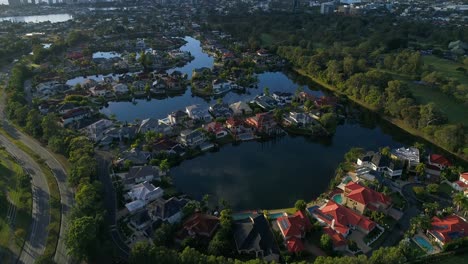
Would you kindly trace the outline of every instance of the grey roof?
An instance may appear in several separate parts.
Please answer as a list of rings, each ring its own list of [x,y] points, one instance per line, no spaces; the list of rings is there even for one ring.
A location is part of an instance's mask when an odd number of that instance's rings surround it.
[[[236,244],[238,250],[248,250],[263,251],[263,255],[266,256],[272,254],[279,254],[279,249],[276,243],[268,223],[264,216],[261,214],[254,217],[240,221],[236,222],[234,225],[234,236]]]
[[[181,211],[183,207],[189,202],[185,199],[180,199],[173,197],[168,200],[166,200],[162,202],[156,201],[154,205],[154,208],[153,215],[162,219],[166,219],[172,216]]]

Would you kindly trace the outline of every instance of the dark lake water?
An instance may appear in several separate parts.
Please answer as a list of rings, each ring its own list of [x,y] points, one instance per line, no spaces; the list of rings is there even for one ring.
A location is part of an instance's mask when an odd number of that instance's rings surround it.
[[[374,150],[384,146],[399,147],[406,143],[412,143],[408,136],[397,129],[384,123],[372,113],[351,104],[348,107],[351,113],[346,122],[338,127],[335,135],[331,138],[318,140],[302,137],[285,136],[273,141],[265,142],[246,142],[239,145],[226,145],[217,152],[210,152],[190,160],[185,161],[179,166],[172,169],[171,173],[175,184],[179,190],[195,198],[201,198],[205,193],[217,198],[225,198],[235,210],[254,209],[269,209],[291,207],[297,199],[311,200],[325,191],[337,165],[343,160],[343,155],[352,147],[361,147]],[[118,120],[129,121],[151,117],[159,118],[164,117],[170,112],[192,104],[212,105],[216,99],[205,99],[192,95],[189,88],[184,94],[160,100],[137,100],[135,104],[128,102],[111,102],[107,108],[101,109],[104,114],[115,114]],[[304,86],[305,90],[316,95],[327,93],[304,78],[296,75],[287,75],[281,72],[270,72],[259,75],[259,88],[249,89],[249,94],[228,93],[223,100],[230,103],[240,100],[248,100],[263,92],[263,87],[269,87],[270,91],[295,91],[298,86]],[[188,50],[195,56],[195,60],[183,67],[176,69],[191,75],[193,68],[213,66],[213,58],[203,53],[199,42],[192,38],[185,38],[189,43],[180,49]]]

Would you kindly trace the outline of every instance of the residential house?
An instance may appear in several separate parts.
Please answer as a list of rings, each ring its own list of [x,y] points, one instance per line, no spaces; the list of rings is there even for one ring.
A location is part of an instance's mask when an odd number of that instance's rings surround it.
[[[181,144],[185,145],[185,146],[193,148],[199,146],[203,143],[204,143],[206,139],[204,133],[199,130],[183,130],[180,134],[180,140]]]
[[[114,125],[114,122],[110,120],[104,119],[102,119],[88,126],[83,129],[86,134],[87,134],[88,138],[94,142],[98,142],[99,141],[105,136],[105,132],[106,130]]]
[[[172,125],[177,125],[181,124],[186,120],[188,116],[186,112],[179,110],[174,112],[173,112],[170,114],[168,116],[169,123]]]
[[[256,54],[261,57],[265,57],[269,56],[269,54],[267,50],[263,49],[258,49],[260,50],[257,50]]]
[[[304,250],[304,245],[302,240],[305,236],[306,232],[310,231],[312,225],[309,220],[307,215],[301,211],[297,211],[294,215],[290,216],[284,216],[277,218],[276,222],[279,228],[284,239],[289,252],[295,253],[300,252]]]
[[[85,108],[78,108],[69,111],[62,115],[61,119],[63,127],[69,124],[80,120],[90,116],[90,112],[89,109]]]
[[[337,203],[330,199],[326,204],[319,208],[314,210],[313,215],[318,221],[325,224],[332,229],[346,238],[350,233],[350,231],[356,229],[366,234],[370,233],[376,226],[376,223],[363,216],[348,208]]]
[[[158,119],[153,118],[149,118],[142,121],[138,129],[138,133],[144,134],[150,131],[154,132],[158,134],[167,135],[171,135],[173,130],[173,128],[164,123],[160,123]]]
[[[329,227],[324,227],[322,230],[331,238],[333,246],[333,250],[340,251],[342,251],[348,249],[348,246],[347,241],[343,235],[337,232],[331,228]]]
[[[126,189],[127,190],[131,188],[136,184],[149,181],[158,180],[159,182],[161,174],[160,170],[157,167],[149,165],[144,165],[146,166],[137,166],[131,167],[127,173],[123,175],[123,181],[124,189]]]
[[[452,164],[448,159],[441,155],[437,154],[432,154],[428,156],[427,167],[433,170],[440,171],[452,165]]]
[[[267,95],[259,95],[261,96],[256,96],[253,101],[255,103],[262,108],[266,110],[270,110],[274,108],[275,107],[277,103],[276,100],[271,97]]]
[[[326,106],[330,106],[335,107],[338,103],[338,98],[334,97],[323,96],[319,98],[316,98],[314,101],[315,106],[319,107],[320,108]]]
[[[212,115],[216,118],[228,118],[232,116],[233,114],[232,110],[230,109],[228,104],[222,103],[216,103],[215,105],[211,106],[210,106],[209,110]]]
[[[370,151],[368,152],[357,160],[357,164],[360,166],[365,166],[370,168],[379,172],[383,172],[386,176],[392,178],[396,178],[401,176],[403,170],[403,166],[401,162],[397,160],[393,160],[390,158],[384,155]]]
[[[220,79],[216,79],[212,81],[212,86],[213,94],[215,95],[219,95],[227,92],[231,90],[232,88],[232,87],[231,83]]]
[[[459,180],[452,183],[452,186],[455,190],[466,193],[465,194],[465,196],[468,196],[468,172],[464,172],[466,173],[461,173],[459,176]]]
[[[188,115],[188,117],[194,120],[205,122],[210,122],[212,119],[212,117],[207,109],[200,107],[200,105],[192,105],[186,107],[186,111]]]
[[[93,96],[98,97],[102,96],[106,96],[108,92],[108,89],[106,85],[99,85],[101,84],[94,86],[89,89],[89,93]]]
[[[272,97],[274,99],[275,99],[278,105],[283,106],[292,102],[293,94],[288,92],[281,92],[275,91],[277,92],[273,92]]]
[[[185,155],[185,148],[179,143],[171,139],[167,138],[162,138],[152,144],[152,149],[153,153],[157,154],[161,153],[172,154],[176,155],[181,156]]]
[[[129,89],[127,85],[119,83],[119,84],[114,85],[112,89],[113,89],[113,91],[117,94],[127,94],[129,91]]]
[[[468,236],[468,224],[465,220],[460,217],[456,215],[452,215],[444,218],[440,218],[436,216],[432,218],[431,229],[426,232],[430,235],[441,247],[450,242],[454,240]]]
[[[296,126],[303,127],[305,127],[315,122],[313,118],[305,113],[299,112],[289,112],[289,116],[288,114],[284,119],[287,123],[292,124]]]
[[[133,149],[128,151],[124,151],[120,153],[120,157],[113,163],[118,166],[123,166],[125,162],[126,161],[132,162],[130,163],[137,166],[139,165],[143,165],[147,164],[151,157],[151,153],[146,151],[142,151],[135,149]]]
[[[62,115],[68,112],[69,111],[80,108],[81,107],[74,104],[75,103],[71,103],[67,102],[69,103],[60,104],[56,109],[57,112]]]
[[[203,129],[208,132],[214,134],[217,139],[222,138],[228,135],[228,133],[224,126],[221,123],[217,122],[212,122],[205,125],[203,125]]]
[[[226,121],[226,126],[235,139],[238,140],[244,141],[251,140],[255,138],[254,136],[253,129],[249,127],[245,127],[243,121],[239,119],[235,118],[228,118]]]
[[[182,212],[182,208],[187,204],[188,200],[184,199],[180,199],[175,197],[173,197],[167,200],[161,199],[156,200],[149,204],[147,206],[151,219],[154,221],[160,220],[169,222],[171,224],[180,222],[183,216]]]
[[[390,197],[369,188],[361,185],[352,181],[350,181],[345,187],[344,191],[342,195],[343,202],[342,204],[364,215],[366,209],[373,211],[378,211],[385,212],[391,206],[391,201]]]
[[[392,149],[391,152],[391,156],[392,158],[401,160],[407,163],[407,166],[409,170],[414,171],[415,167],[420,163],[420,153],[418,148],[412,147],[407,148],[401,147],[402,148]]]
[[[242,101],[240,101],[235,103],[234,103],[229,106],[232,111],[234,116],[250,115],[252,114],[252,110],[250,106],[246,103]]]
[[[150,202],[162,197],[164,193],[163,189],[159,187],[155,187],[154,185],[147,181],[134,185],[128,193],[128,195],[132,201],[140,200],[147,204]]]
[[[211,238],[219,226],[220,222],[218,217],[197,212],[194,214],[184,222],[183,227],[184,232],[189,236],[194,237],[202,237]]]
[[[258,215],[249,217],[250,218],[240,221],[236,221],[234,224],[234,237],[237,251],[241,254],[251,254],[266,261],[279,261],[280,252],[268,222],[262,213]]]
[[[273,117],[272,113],[269,112],[265,113],[259,113],[252,117],[247,118],[245,123],[252,127],[259,133],[270,134],[274,134],[278,132],[278,127],[276,122]]]
[[[312,101],[312,102],[316,100],[316,97],[312,95],[305,92],[299,92],[298,94],[294,96],[293,100],[298,102],[302,104],[306,102],[307,101]]]

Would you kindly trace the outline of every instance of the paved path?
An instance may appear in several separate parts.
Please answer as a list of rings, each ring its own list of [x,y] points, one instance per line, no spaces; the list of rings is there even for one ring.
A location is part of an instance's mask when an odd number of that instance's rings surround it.
[[[29,155],[25,153],[15,145],[9,141],[9,139],[0,134],[0,142],[10,154],[14,157],[27,173],[31,176],[33,205],[32,203],[32,221],[31,228],[23,249],[19,257],[19,263],[29,264],[33,264],[36,258],[43,254],[48,235],[48,231],[47,227],[50,222],[49,193],[47,182],[39,166]]]

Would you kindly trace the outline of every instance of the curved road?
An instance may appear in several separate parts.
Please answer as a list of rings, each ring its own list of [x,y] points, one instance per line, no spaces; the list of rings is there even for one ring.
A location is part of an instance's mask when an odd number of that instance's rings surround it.
[[[65,233],[67,229],[67,216],[74,202],[74,198],[72,190],[68,187],[66,178],[67,174],[66,171],[60,162],[56,159],[54,155],[45,148],[36,140],[26,135],[8,123],[4,115],[5,97],[2,92],[0,100],[0,120],[2,120],[2,128],[6,131],[14,138],[22,142],[44,160],[53,173],[57,181],[61,199],[61,221],[59,237],[56,252],[54,259],[57,264],[65,264],[72,263],[67,253],[67,250],[65,246]]]
[[[0,143],[17,161],[31,177],[33,203],[32,206],[32,221],[29,234],[19,258],[19,263],[26,264],[33,264],[36,258],[43,254],[45,247],[48,234],[48,227],[50,220],[49,195],[49,191],[46,179],[39,166],[29,155],[25,153],[15,145],[9,141],[6,137],[0,134]]]

